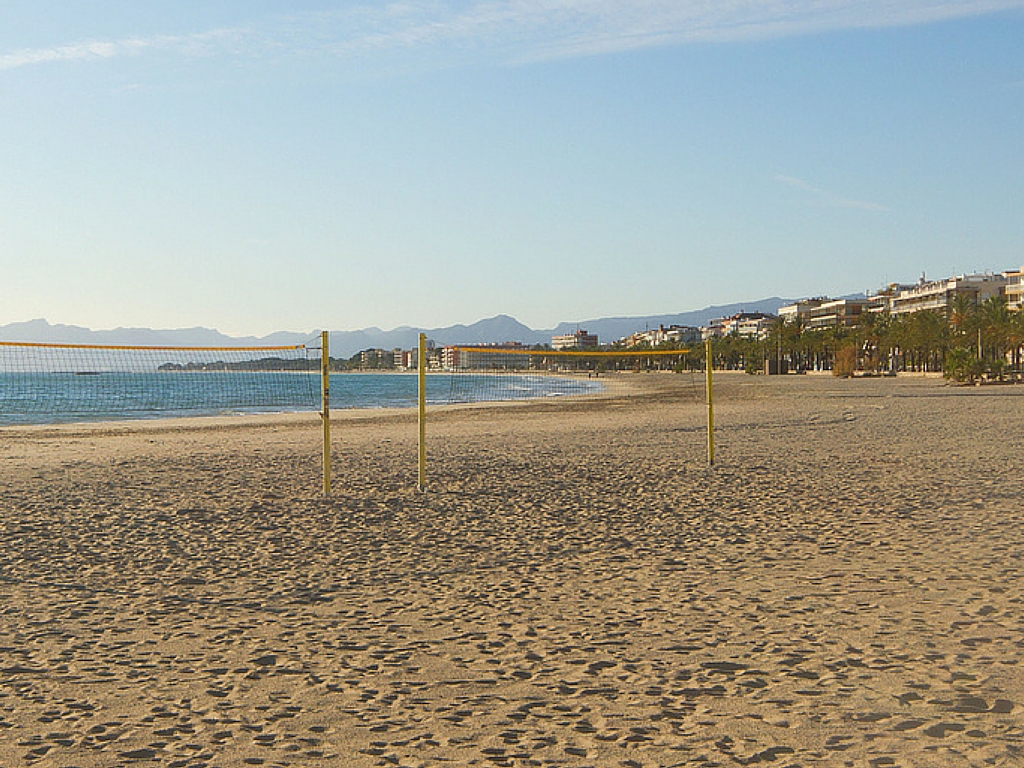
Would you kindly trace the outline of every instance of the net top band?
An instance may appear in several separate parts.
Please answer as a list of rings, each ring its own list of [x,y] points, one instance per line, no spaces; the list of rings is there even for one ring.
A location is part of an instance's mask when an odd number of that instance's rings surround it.
[[[546,350],[524,349],[508,349],[489,347],[458,346],[453,348],[461,352],[485,353],[507,355],[518,355],[572,357],[634,357],[657,356],[676,356],[688,354],[689,349],[667,350],[592,351],[576,350]]]
[[[307,349],[306,345],[262,346],[171,346],[119,345],[87,344],[64,343],[0,341],[0,347],[20,347],[58,349],[126,350],[153,351],[207,351],[216,352],[239,351],[278,351]]]

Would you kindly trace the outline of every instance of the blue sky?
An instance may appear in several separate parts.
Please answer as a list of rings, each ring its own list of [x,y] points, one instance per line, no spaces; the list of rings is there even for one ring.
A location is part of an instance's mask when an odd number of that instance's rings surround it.
[[[290,330],[449,325],[507,312],[537,329],[595,317],[680,312],[711,304],[878,289],[887,282],[1020,267],[1024,257],[1024,0],[718,0],[573,0],[354,2],[14,2],[0,6],[0,254],[4,273],[0,324],[37,318],[98,328],[209,326],[240,336]]]

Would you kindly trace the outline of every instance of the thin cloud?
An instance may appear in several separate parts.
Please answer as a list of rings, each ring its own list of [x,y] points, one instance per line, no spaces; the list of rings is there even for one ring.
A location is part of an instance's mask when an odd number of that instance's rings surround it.
[[[110,43],[89,42],[62,46],[46,49],[28,49],[0,55],[0,70],[6,70],[52,62],[112,58],[118,54],[118,44]]]
[[[245,35],[244,29],[230,30],[215,30],[184,36],[172,36],[132,37],[114,41],[91,41],[38,49],[25,49],[0,55],[0,71],[55,62],[83,62],[137,56],[154,52],[168,52],[183,55],[208,55],[216,53],[241,53],[237,44]]]
[[[727,42],[815,34],[834,30],[907,26],[1023,9],[1024,0],[755,0],[505,0],[408,0],[381,4],[352,5],[336,11],[303,13],[250,19],[234,28],[200,32],[194,35],[140,37],[121,40],[80,42],[48,48],[20,50],[0,55],[0,71],[55,62],[102,60],[161,51],[184,55],[224,55],[237,57],[333,55],[343,57],[383,51],[433,51],[443,54],[472,51],[507,62],[606,54],[634,49],[699,42]]]
[[[889,211],[889,208],[878,203],[842,197],[800,178],[780,174],[775,176],[775,180],[781,183],[808,193],[814,199],[827,206],[877,212]]]
[[[834,30],[916,25],[1024,8],[1024,0],[871,0],[632,0],[523,0],[458,3],[448,2],[394,2],[381,7],[361,6],[340,12],[317,14],[321,34],[334,35],[334,51],[433,48],[477,48],[519,61],[614,53],[633,49],[699,42],[725,42],[813,34]]]

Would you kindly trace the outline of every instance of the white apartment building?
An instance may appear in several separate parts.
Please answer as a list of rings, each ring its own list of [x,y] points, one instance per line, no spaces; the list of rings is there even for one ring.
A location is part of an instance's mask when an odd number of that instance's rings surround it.
[[[726,318],[713,319],[708,325],[701,328],[702,339],[719,338],[730,335],[734,335],[746,338],[762,339],[766,337],[774,316],[759,312],[741,312]]]
[[[1011,309],[1024,311],[1024,265],[1019,270],[1011,271],[1007,271],[1002,274],[1007,278],[1007,283],[1004,290],[1008,305]]]
[[[902,290],[889,298],[889,311],[893,314],[905,314],[925,310],[944,310],[951,305],[954,296],[961,294],[969,296],[976,305],[992,297],[1001,295],[1011,280],[1005,274],[979,274],[963,275],[935,281],[926,281],[924,277],[914,286]]]
[[[666,343],[693,343],[701,340],[701,329],[688,326],[671,325],[667,327],[662,325],[657,329],[649,330],[635,333],[620,340],[621,344],[627,347],[634,347],[647,344],[653,347]]]
[[[800,300],[792,304],[780,307],[778,311],[778,316],[787,323],[793,323],[798,320],[805,321],[810,312],[825,303],[832,300],[826,296],[822,296]]]
[[[852,327],[856,325],[862,315],[870,305],[870,300],[866,298],[840,299],[821,302],[818,306],[809,309],[805,322],[805,328],[809,330],[837,327]]]
[[[595,349],[598,347],[598,335],[590,334],[581,329],[571,334],[559,335],[553,336],[551,345],[554,350],[559,351],[566,350]]]

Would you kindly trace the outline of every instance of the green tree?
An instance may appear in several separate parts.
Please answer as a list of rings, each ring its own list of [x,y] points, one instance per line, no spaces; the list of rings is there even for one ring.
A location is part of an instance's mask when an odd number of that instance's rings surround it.
[[[947,315],[951,330],[951,344],[954,346],[969,347],[971,338],[977,328],[977,306],[972,296],[964,293],[955,293],[947,308]]]
[[[903,338],[912,369],[922,372],[941,371],[945,354],[949,345],[949,326],[943,313],[933,310],[923,310],[904,316]]]
[[[984,369],[984,364],[973,351],[962,347],[953,347],[947,353],[945,357],[943,374],[945,378],[962,383],[973,383],[982,376]]]
[[[1022,356],[1024,345],[1024,308],[1013,311],[1010,315],[1008,325],[1007,341],[1010,349],[1011,361],[1012,368],[1018,376],[1021,372]]]
[[[987,369],[998,379],[1002,379],[1005,366],[1007,353],[1012,335],[1011,311],[1009,310],[1005,296],[993,296],[984,301],[978,308],[979,325],[982,353],[978,355],[986,364]]]

